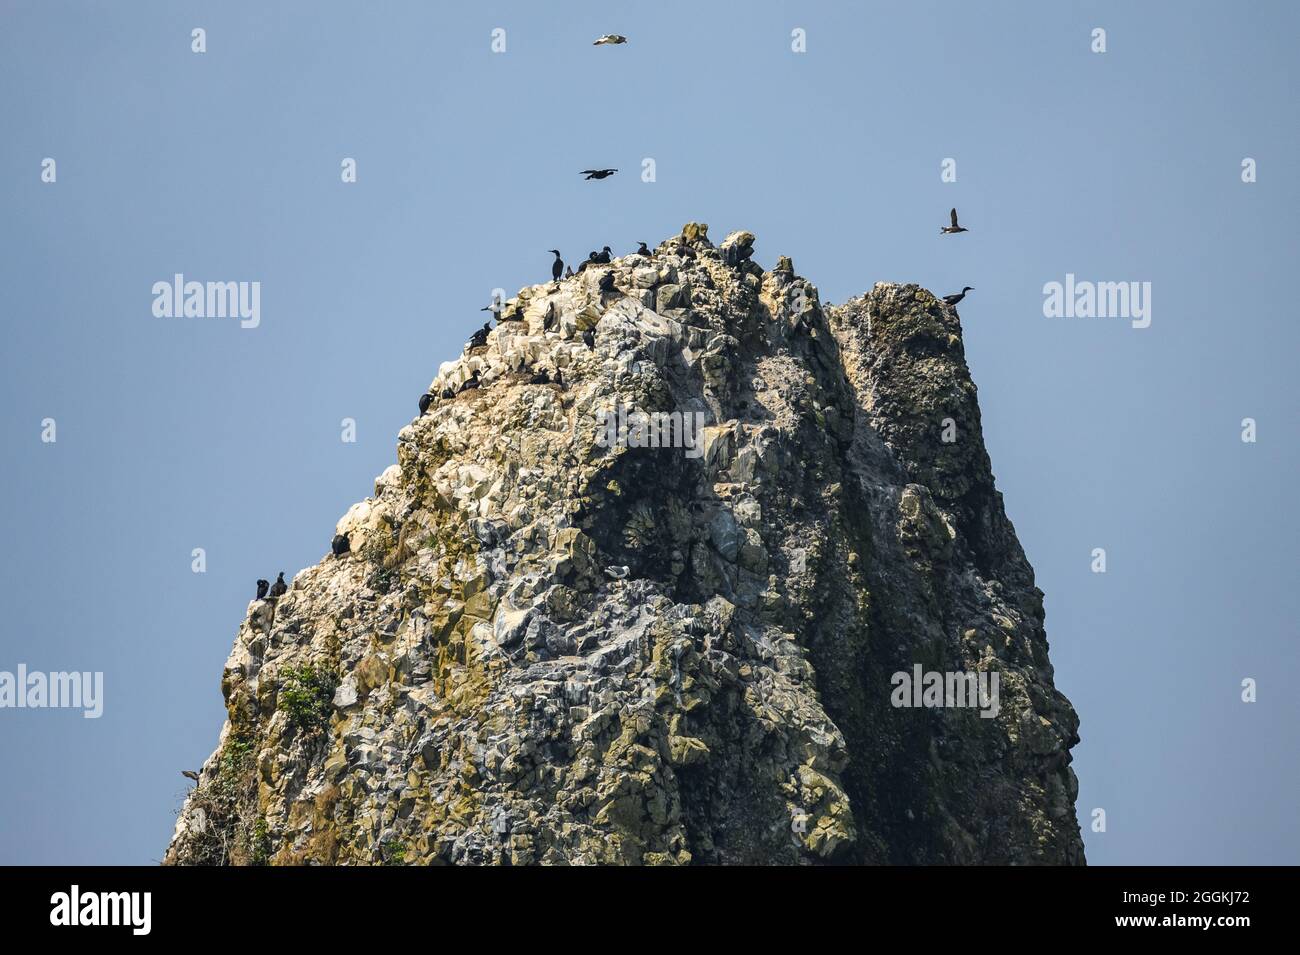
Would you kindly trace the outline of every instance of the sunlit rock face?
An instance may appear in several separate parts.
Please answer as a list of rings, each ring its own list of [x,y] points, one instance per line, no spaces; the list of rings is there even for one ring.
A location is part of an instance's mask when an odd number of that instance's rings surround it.
[[[1052,684],[1040,593],[995,488],[955,311],[916,285],[881,285],[839,307],[825,306],[786,256],[768,273],[750,259],[754,235],[736,231],[715,249],[703,224],[692,223],[649,256],[626,256],[558,282],[524,288],[506,304],[486,343],[441,366],[430,388],[432,406],[399,433],[396,461],[321,540],[346,532],[351,551],[297,573],[286,596],[250,606],[220,681],[230,717],[180,816],[166,859],[171,864],[290,864],[1083,863],[1069,750],[1078,741],[1076,712]],[[964,674],[980,674],[985,693],[953,698]]]

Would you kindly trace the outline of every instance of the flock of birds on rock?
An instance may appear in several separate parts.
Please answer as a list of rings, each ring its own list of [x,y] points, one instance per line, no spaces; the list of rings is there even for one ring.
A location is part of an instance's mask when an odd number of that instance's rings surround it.
[[[558,249],[547,250],[554,256],[551,266],[552,281],[556,282],[583,272],[589,266],[609,264],[614,257],[610,246],[606,245],[599,252],[591,251],[575,272],[572,267],[567,267]],[[288,591],[283,571],[273,584],[264,579],[256,580],[256,600],[277,599]],[[480,378],[477,369],[457,388],[445,387],[437,398],[447,400],[480,387]],[[752,245],[726,247],[723,253],[725,264],[731,267],[739,266],[753,255]],[[563,390],[565,386],[562,374],[557,367],[553,379],[547,368],[541,368],[527,380],[529,385],[554,385]],[[466,345],[466,352],[486,345],[491,327],[490,320],[473,333]],[[350,553],[350,542],[347,534],[338,534],[332,540],[331,551],[336,558]],[[617,173],[618,168],[594,168],[580,171],[585,180],[603,180]],[[969,230],[959,224],[957,209],[950,210],[950,225],[941,227],[940,235],[960,234]],[[694,260],[695,252],[682,236],[671,251],[681,257]],[[602,295],[616,291],[613,271],[601,275],[598,288]],[[628,42],[626,37],[618,34],[606,34],[595,40],[593,45],[622,45]],[[436,399],[432,392],[420,395],[418,404],[420,415],[425,415]],[[944,296],[942,300],[949,306],[956,306],[973,287],[966,286],[958,293]],[[495,301],[479,310],[490,312],[498,323],[502,322],[503,303]],[[595,329],[588,328],[581,332],[582,341],[590,350],[595,348]],[[641,240],[633,255],[652,257],[655,253]],[[197,780],[197,774],[185,770],[184,775]],[[545,330],[551,330],[552,326],[548,320]]]

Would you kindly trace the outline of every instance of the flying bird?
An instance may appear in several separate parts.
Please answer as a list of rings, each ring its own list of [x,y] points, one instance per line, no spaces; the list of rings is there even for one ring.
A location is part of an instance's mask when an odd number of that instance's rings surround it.
[[[278,598],[282,596],[286,593],[288,588],[284,578],[284,571],[279,573],[276,581],[272,585],[269,593],[272,598]]]
[[[944,296],[943,301],[950,306],[954,306],[962,301],[967,291],[973,290],[973,287],[964,287],[960,293]]]
[[[564,270],[564,263],[561,258],[561,253],[557,250],[549,250],[556,256],[552,264],[552,272],[553,280],[558,281],[561,277]]]
[[[592,45],[617,45],[624,44],[628,41],[625,36],[614,34],[609,34],[599,37]]]
[[[941,227],[941,234],[954,234],[969,231],[969,230],[959,225],[957,210],[954,208],[950,210],[951,225],[946,227]]]
[[[602,180],[610,176],[619,170],[611,168],[605,169],[593,169],[583,170],[580,174],[584,175],[587,180]]]
[[[197,784],[199,782],[200,776],[196,771],[185,770],[180,772],[183,776],[192,780]]]

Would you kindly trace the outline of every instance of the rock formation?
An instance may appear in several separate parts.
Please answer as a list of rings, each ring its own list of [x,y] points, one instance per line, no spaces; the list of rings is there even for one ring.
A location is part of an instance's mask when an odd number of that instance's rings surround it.
[[[694,222],[647,257],[629,255],[562,281],[531,286],[507,302],[486,344],[441,367],[429,393],[444,397],[476,373],[481,387],[437,400],[398,435],[397,461],[337,524],[351,550],[298,573],[283,598],[253,602],[221,679],[229,718],[178,821],[166,862],[308,864],[1083,863],[1069,748],[1077,742],[1077,714],[1053,685],[1040,592],[995,488],[956,312],[916,285],[881,285],[839,307],[826,306],[785,256],[770,273],[747,259],[754,236],[737,232],[716,248]],[[896,676],[917,669],[998,674],[996,714],[970,706],[897,706]],[[626,439],[613,441],[600,412],[631,411]],[[656,448],[635,414],[660,414]],[[564,384],[528,384],[543,367]]]

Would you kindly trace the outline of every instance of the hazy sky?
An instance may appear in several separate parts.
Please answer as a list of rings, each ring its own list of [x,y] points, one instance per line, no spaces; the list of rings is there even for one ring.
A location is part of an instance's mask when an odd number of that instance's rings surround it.
[[[1079,813],[1090,863],[1300,863],[1297,449],[1297,60],[1300,6],[1276,3],[548,3],[0,2],[0,275],[4,296],[0,576],[5,592],[0,669],[104,671],[104,716],[89,721],[73,710],[0,710],[0,862],[148,863],[162,857],[191,770],[211,752],[224,716],[219,676],[256,580],[317,562],[347,506],[369,494],[439,363],[457,355],[492,292],[548,279],[551,247],[573,262],[605,243],[622,253],[705,220],[715,241],[736,227],[754,231],[761,265],[786,254],[835,303],[884,281],[917,282],[940,294],[975,286],[960,310],[995,475],[1043,591],[1056,681],[1081,714]],[[179,272],[194,280],[261,282],[260,324],[153,316],[151,287]],[[1078,280],[1152,283],[1150,328],[1119,319],[1045,318],[1043,285]],[[605,182],[582,182],[576,171],[595,165],[621,169]],[[938,238],[953,204],[970,233]],[[591,46],[606,31],[630,37],[622,47]],[[1241,702],[1241,680],[1258,680],[1258,703]],[[341,183],[343,158],[357,160],[358,182]],[[340,441],[342,418],[356,419],[357,442]],[[192,28],[205,28],[207,53],[191,52]],[[1256,159],[1258,182],[1242,183],[1243,158]],[[1095,547],[1106,548],[1107,573],[1090,571]],[[956,159],[957,182],[941,182],[943,159]],[[1257,420],[1257,442],[1240,440],[1245,417]],[[1106,809],[1107,832],[1090,831],[1095,807]],[[57,442],[41,442],[44,418],[56,419]],[[41,182],[43,159],[56,160],[57,182]],[[1091,52],[1095,27],[1106,29],[1106,53]],[[806,30],[806,53],[791,51],[793,29]],[[191,572],[192,550],[202,547],[207,573]],[[496,27],[505,29],[505,53],[490,50]],[[645,157],[655,160],[656,182],[639,176]]]

